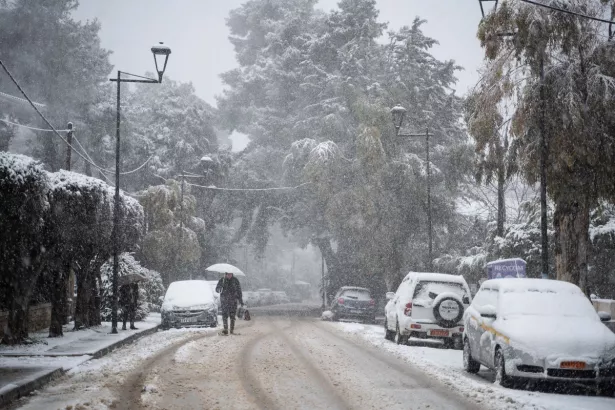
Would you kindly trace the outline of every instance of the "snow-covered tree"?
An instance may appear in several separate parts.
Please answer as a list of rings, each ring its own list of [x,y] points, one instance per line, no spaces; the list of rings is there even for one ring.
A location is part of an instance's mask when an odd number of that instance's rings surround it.
[[[512,127],[513,144],[520,162],[520,169],[531,182],[537,181],[539,175],[540,133],[544,132],[548,151],[547,176],[549,194],[555,205],[553,220],[555,235],[555,253],[557,277],[577,284],[585,290],[587,282],[590,212],[602,200],[612,200],[615,196],[615,187],[612,182],[614,147],[610,142],[615,123],[613,112],[615,84],[614,44],[603,38],[603,27],[588,19],[511,0],[501,3],[496,12],[489,15],[479,28],[479,38],[489,60],[505,59],[527,73],[522,88],[517,88],[519,103],[516,107]],[[608,13],[599,2],[587,0],[575,0],[571,2],[554,1],[553,4],[587,15],[600,16]],[[514,38],[499,36],[503,32],[516,32]],[[544,71],[544,83],[541,88],[540,72]]]
[[[48,177],[40,164],[28,157],[0,152],[0,233],[0,259],[0,274],[1,306],[9,311],[7,326],[4,330],[3,342],[8,344],[21,343],[28,335],[28,310],[30,299],[38,278],[44,266],[43,261],[45,249],[41,240],[45,233],[45,216],[48,210],[47,194],[48,188]]]

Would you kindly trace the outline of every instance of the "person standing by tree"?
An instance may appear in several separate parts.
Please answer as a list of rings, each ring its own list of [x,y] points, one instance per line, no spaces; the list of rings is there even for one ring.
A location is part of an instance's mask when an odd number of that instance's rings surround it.
[[[138,283],[134,282],[136,283],[122,285],[120,288],[120,304],[122,308],[123,324],[122,330],[126,330],[126,325],[127,321],[130,321],[130,329],[137,330],[134,324],[136,313],[136,309],[138,305],[138,293],[139,295]]]
[[[228,321],[230,317],[230,334],[234,333],[235,318],[238,302],[243,307],[244,303],[243,302],[241,286],[238,279],[231,273],[227,272],[224,277],[219,280],[215,290],[220,294],[220,299],[223,323],[224,328],[221,334],[225,335],[229,334]]]

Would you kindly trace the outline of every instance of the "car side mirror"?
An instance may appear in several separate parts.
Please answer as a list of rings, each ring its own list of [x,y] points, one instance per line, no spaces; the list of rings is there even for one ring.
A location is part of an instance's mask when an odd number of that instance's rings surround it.
[[[611,315],[607,312],[603,311],[599,311],[598,314],[599,317],[602,322],[607,322],[612,320]]]
[[[393,292],[387,292],[386,295],[386,299],[389,300],[393,299],[395,295],[395,293]]]
[[[482,306],[478,309],[477,309],[481,316],[485,318],[496,319],[497,315],[496,309],[494,306],[490,305],[484,305],[486,306]]]

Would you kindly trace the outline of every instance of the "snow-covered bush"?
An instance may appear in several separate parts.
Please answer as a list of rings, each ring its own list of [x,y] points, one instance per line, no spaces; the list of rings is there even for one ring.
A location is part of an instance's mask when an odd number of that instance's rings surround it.
[[[161,303],[159,298],[164,295],[165,290],[159,273],[155,271],[145,268],[128,253],[121,253],[119,260],[119,277],[130,274],[140,274],[148,279],[139,283],[139,303],[136,314],[136,320],[143,320],[152,311],[160,311],[160,307]],[[111,321],[112,292],[113,260],[111,257],[101,268],[101,314],[104,321]],[[121,319],[122,311],[122,306],[119,305],[118,319]]]
[[[27,337],[27,309],[32,291],[38,279],[45,248],[43,243],[46,215],[48,211],[47,193],[48,189],[48,177],[40,164],[29,157],[0,152],[0,302],[0,307],[9,310],[8,323],[5,330],[3,340],[7,343],[19,343]]]

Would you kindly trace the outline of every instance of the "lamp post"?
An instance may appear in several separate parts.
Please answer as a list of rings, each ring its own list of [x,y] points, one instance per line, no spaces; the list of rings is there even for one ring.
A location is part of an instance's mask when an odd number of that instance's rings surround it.
[[[112,329],[111,333],[117,334],[118,288],[119,258],[119,233],[120,191],[120,131],[121,83],[142,83],[157,84],[161,83],[171,50],[161,42],[151,48],[154,58],[158,79],[153,79],[119,71],[117,71],[117,78],[111,78],[110,81],[117,82],[116,134],[116,156],[115,189],[112,238],[113,244],[113,266],[112,289]],[[122,78],[122,73],[128,76],[138,78]]]
[[[427,178],[427,207],[428,229],[428,252],[429,258],[428,263],[428,267],[430,271],[432,270],[433,252],[433,235],[432,220],[431,197],[431,178],[430,155],[429,140],[430,134],[428,128],[426,128],[425,133],[402,133],[401,128],[403,124],[404,118],[407,111],[404,107],[398,104],[390,110],[397,137],[425,137],[426,158]]]

